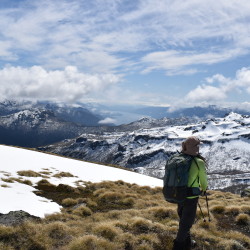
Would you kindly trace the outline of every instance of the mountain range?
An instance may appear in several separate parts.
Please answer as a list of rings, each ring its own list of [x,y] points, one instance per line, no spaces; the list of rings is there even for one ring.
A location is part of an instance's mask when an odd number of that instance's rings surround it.
[[[249,169],[250,155],[250,149],[249,145],[250,139],[250,116],[241,115],[236,113],[231,113],[223,118],[215,118],[193,123],[186,121],[183,125],[183,119],[179,125],[171,123],[172,119],[158,120],[161,124],[155,124],[155,119],[143,119],[136,122],[137,126],[142,128],[136,130],[126,131],[95,133],[83,133],[81,136],[58,143],[44,147],[39,147],[40,150],[51,152],[62,155],[84,160],[117,165],[132,169],[137,172],[155,177],[162,178],[164,173],[165,162],[170,155],[180,150],[181,142],[186,138],[193,135],[198,136],[203,142],[201,149],[201,153],[207,160],[210,188],[219,189],[248,185],[250,184],[250,173]]]
[[[249,144],[250,136],[250,119],[246,112],[236,113],[227,113],[227,109],[216,108],[216,106],[187,108],[179,111],[179,115],[175,113],[174,117],[162,117],[157,119],[147,116],[127,124],[116,125],[109,123],[103,126],[100,122],[114,114],[118,114],[119,106],[113,113],[102,105],[70,105],[45,102],[25,102],[5,101],[0,104],[0,144],[37,148],[41,150],[75,158],[94,162],[118,165],[146,175],[162,178],[164,173],[164,168],[166,160],[169,156],[180,149],[181,142],[188,136],[195,135],[204,141],[201,152],[207,160],[211,188],[218,189],[235,187],[234,193],[238,187],[249,185],[250,178],[249,174],[250,150]],[[133,108],[133,112],[139,112],[138,109]],[[182,116],[189,113],[193,115]],[[125,109],[120,109],[123,113]]]

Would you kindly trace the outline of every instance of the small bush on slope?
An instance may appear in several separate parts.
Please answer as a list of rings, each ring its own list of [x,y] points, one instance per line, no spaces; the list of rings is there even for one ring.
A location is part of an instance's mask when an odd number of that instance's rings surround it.
[[[162,196],[161,188],[141,187],[135,184],[129,184],[122,181],[114,182],[90,183],[74,188],[64,185],[55,186],[44,180],[37,185],[40,195],[52,199],[64,207],[60,213],[47,216],[39,223],[29,222],[17,227],[10,227],[0,226],[0,245],[8,249],[65,249],[94,249],[125,250],[152,249],[163,250],[170,249],[178,228],[178,217],[176,211],[176,205],[165,202]],[[192,229],[193,237],[197,240],[198,244],[197,250],[202,249],[240,249],[248,249],[250,245],[248,226],[243,223],[239,223],[240,220],[246,221],[249,211],[249,199],[243,198],[233,194],[216,191],[211,191],[208,204],[212,204],[211,209],[212,222],[203,222],[201,214],[197,211],[198,219]],[[201,197],[200,202],[203,212],[207,216],[205,199]],[[220,208],[227,211],[226,215]]]

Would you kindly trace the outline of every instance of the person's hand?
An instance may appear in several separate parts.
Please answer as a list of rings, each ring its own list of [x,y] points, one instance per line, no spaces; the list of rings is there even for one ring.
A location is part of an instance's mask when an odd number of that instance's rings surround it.
[[[207,195],[206,191],[202,191],[201,194],[201,196],[206,196]]]

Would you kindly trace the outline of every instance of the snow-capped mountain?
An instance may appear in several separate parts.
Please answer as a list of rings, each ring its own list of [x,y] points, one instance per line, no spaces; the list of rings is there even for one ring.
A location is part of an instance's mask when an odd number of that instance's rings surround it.
[[[45,103],[20,102],[10,101],[0,102],[0,143],[27,147],[35,147],[57,142],[69,138],[75,137],[84,132],[87,125],[97,126],[102,117],[95,115],[83,107],[62,105],[44,102]]]
[[[162,180],[143,175],[130,171],[107,166],[100,165],[53,155],[25,149],[0,145],[0,156],[1,160],[0,173],[0,196],[1,200],[0,213],[7,213],[14,210],[23,210],[33,215],[41,217],[56,212],[60,212],[60,206],[56,203],[43,197],[36,195],[36,186],[39,181],[45,178],[49,180],[50,183],[55,185],[64,184],[75,187],[78,182],[84,183],[89,181],[94,182],[122,180],[129,183],[135,183],[142,186],[146,185],[151,187],[162,186]],[[38,173],[36,177],[27,175],[23,176],[20,171],[25,171]],[[70,176],[61,176],[59,177],[56,175],[63,172],[72,174]]]
[[[7,100],[0,103],[0,116],[4,116],[16,113],[20,111],[30,111],[40,109],[38,110],[43,110],[54,113],[55,116],[60,119],[68,122],[72,122],[80,124],[86,126],[97,126],[99,121],[103,119],[101,115],[93,113],[88,109],[83,106],[79,105],[69,105],[60,103],[46,102],[39,102],[23,101],[17,102],[19,101],[11,101]]]
[[[35,147],[52,143],[62,140],[66,138],[71,138],[76,136],[85,130],[81,126],[68,122],[62,120],[55,116],[55,115],[52,111],[37,109],[33,109],[22,110],[15,113],[0,117],[0,143],[11,145],[15,145],[29,147]]]
[[[229,187],[236,184],[249,184],[250,180],[250,173],[249,169],[250,163],[250,117],[241,115],[236,113],[231,113],[223,118],[208,119],[204,121],[175,126],[170,124],[158,127],[138,129],[130,132],[105,132],[97,134],[82,134],[80,137],[39,149],[59,154],[85,160],[119,165],[124,167],[133,169],[141,173],[152,176],[163,177],[166,159],[172,154],[180,149],[182,141],[189,136],[194,135],[199,137],[203,142],[201,152],[207,160],[208,170],[210,181],[210,188],[216,189]]]

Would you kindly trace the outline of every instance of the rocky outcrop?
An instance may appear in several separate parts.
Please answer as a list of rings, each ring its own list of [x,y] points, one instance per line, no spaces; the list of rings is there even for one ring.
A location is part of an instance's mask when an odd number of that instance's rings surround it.
[[[7,214],[0,214],[0,224],[2,224],[8,226],[18,225],[23,223],[24,221],[31,220],[39,221],[42,220],[38,217],[31,215],[24,211],[21,210],[17,211],[11,211]]]
[[[246,189],[241,192],[241,197],[250,197],[250,189]]]

